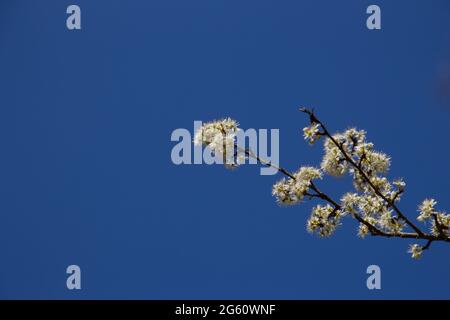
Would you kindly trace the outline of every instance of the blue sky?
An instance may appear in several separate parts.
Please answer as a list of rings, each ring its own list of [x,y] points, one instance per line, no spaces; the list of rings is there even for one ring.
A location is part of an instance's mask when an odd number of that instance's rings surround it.
[[[322,153],[321,146],[309,147],[300,134],[307,119],[297,111],[300,105],[312,106],[333,131],[355,126],[367,130],[370,141],[394,158],[389,177],[404,177],[408,189],[399,207],[415,218],[418,203],[428,196],[438,199],[438,208],[450,210],[450,171],[448,167],[450,122],[449,72],[450,66],[450,4],[446,1],[269,1],[265,0],[227,1],[192,0],[128,1],[11,1],[0,2],[0,249],[0,298],[26,298],[205,299],[228,298],[241,299],[450,298],[450,253],[448,245],[436,242],[420,261],[412,261],[406,251],[411,241],[375,238],[357,239],[355,222],[348,219],[331,239],[321,239],[306,232],[305,225],[312,203],[286,208],[279,207],[271,195],[271,186],[280,177],[260,175],[257,166],[245,166],[231,173],[220,166],[175,166],[170,160],[170,135],[175,128],[192,128],[194,120],[207,120],[227,116],[237,119],[243,128],[280,128],[280,162],[291,171],[302,165],[318,165]],[[82,9],[82,31],[67,31],[65,23],[67,5],[77,3]],[[77,263],[82,269],[82,291],[66,290],[66,266]],[[367,5],[378,4],[382,11],[382,30],[370,31],[365,27]],[[369,291],[366,287],[366,268],[373,263],[382,269],[382,291]],[[337,198],[351,188],[348,179],[321,181],[321,187]]]

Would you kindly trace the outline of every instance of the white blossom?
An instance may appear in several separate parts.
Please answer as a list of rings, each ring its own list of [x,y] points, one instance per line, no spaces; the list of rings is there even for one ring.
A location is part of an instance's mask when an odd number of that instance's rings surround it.
[[[301,167],[298,171],[293,174],[294,179],[290,178],[281,180],[274,185],[272,191],[273,196],[275,196],[280,204],[292,205],[303,199],[305,193],[309,188],[311,184],[311,180],[315,179],[319,179],[323,176],[319,169],[312,167]]]
[[[423,251],[423,247],[417,244],[412,244],[414,245],[410,245],[408,252],[411,253],[412,258],[416,259],[420,259],[422,255]]]
[[[222,155],[224,163],[227,167],[235,167],[244,157],[241,151],[237,151],[235,147],[236,145],[236,134],[238,130],[238,123],[234,120],[230,118],[226,118],[221,120],[205,123],[196,131],[194,138],[194,144],[199,145],[205,145],[211,149],[216,154]]]
[[[309,143],[312,144],[319,139],[320,139],[319,131],[320,125],[317,123],[311,123],[311,125],[307,127],[303,128],[303,132],[304,138],[305,140],[309,140]]]
[[[369,230],[368,226],[362,223],[360,223],[358,229],[358,235],[360,238],[364,238],[369,234]]]
[[[351,214],[356,213],[356,211],[355,207],[357,207],[359,203],[360,199],[360,197],[358,194],[354,193],[346,193],[341,199],[341,205],[344,211]]]
[[[450,214],[443,213],[439,213],[438,215],[438,219],[441,224],[442,225],[448,228],[450,228]]]
[[[363,163],[366,167],[366,170],[374,174],[377,173],[383,173],[387,171],[388,171],[390,164],[390,159],[386,154],[379,152],[367,152],[363,161]]]
[[[307,230],[313,233],[316,232],[323,237],[327,237],[331,235],[335,230],[339,224],[342,215],[341,211],[334,208],[327,204],[326,206],[317,205],[312,209],[312,213],[307,223]]]
[[[272,195],[275,196],[280,204],[291,205],[295,204],[303,198],[303,192],[299,189],[294,187],[295,181],[292,179],[283,179],[273,185],[272,191]]]
[[[441,233],[448,234],[450,226],[450,214],[442,213],[436,213],[436,221],[435,219],[431,220],[431,225],[430,229],[432,234],[436,236],[439,236],[443,234]],[[437,224],[436,222],[437,219]]]
[[[355,128],[350,128],[344,132],[344,136],[347,138],[348,142],[349,143],[350,143],[356,147],[364,144],[366,136],[366,132],[363,130],[358,130]]]
[[[392,211],[388,210],[385,210],[380,216],[378,221],[377,222],[378,225],[384,230],[396,234],[400,233],[403,229],[404,227],[404,223],[392,215]]]
[[[359,210],[365,215],[371,215],[382,212],[384,207],[385,207],[384,201],[379,197],[370,195],[362,195],[358,203]]]
[[[373,143],[362,143],[355,146],[355,154],[360,157],[370,152],[372,152],[374,146]]]
[[[234,120],[230,118],[226,118],[224,119],[205,123],[199,128],[195,134],[194,141],[195,145],[199,145],[203,144],[208,145],[219,135],[223,137],[232,134],[236,133],[238,129],[238,123]]]
[[[391,193],[392,187],[389,181],[386,177],[379,176],[375,176],[370,178],[371,183],[383,194],[385,195],[389,195]],[[369,189],[371,193],[373,191],[373,187],[372,189],[371,185]]]
[[[434,212],[434,206],[438,203],[433,199],[425,199],[419,207],[419,210],[420,214],[417,219],[420,221],[423,221],[431,217],[431,216]]]
[[[308,184],[311,180],[316,179],[321,179],[322,177],[322,173],[319,169],[312,167],[301,167],[295,174],[294,172],[294,177],[298,180],[308,181]]]
[[[348,170],[348,164],[343,153],[339,149],[332,141],[329,137],[325,142],[324,147],[325,154],[321,164],[321,168],[329,175],[338,177],[344,175]],[[335,139],[340,139],[340,137],[336,136]]]

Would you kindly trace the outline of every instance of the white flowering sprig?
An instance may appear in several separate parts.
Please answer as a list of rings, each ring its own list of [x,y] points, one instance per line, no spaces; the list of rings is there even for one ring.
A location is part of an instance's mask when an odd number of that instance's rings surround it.
[[[398,208],[397,204],[405,190],[406,183],[401,179],[390,182],[385,175],[390,166],[390,157],[383,153],[375,151],[373,143],[366,141],[366,132],[361,130],[349,129],[342,133],[332,135],[325,126],[316,116],[313,111],[305,108],[299,110],[309,115],[310,125],[315,127],[315,138],[309,140],[317,141],[321,136],[325,137],[324,148],[325,154],[321,164],[321,169],[326,173],[332,176],[341,176],[348,173],[352,176],[355,192],[344,194],[339,205],[334,205],[334,210],[341,210],[359,221],[358,236],[363,237],[369,235],[376,236],[405,238],[426,240],[425,245],[411,244],[409,251],[414,259],[421,258],[423,251],[427,250],[434,241],[450,242],[450,215],[435,210],[436,200],[427,198],[419,207],[420,214],[417,219],[422,222],[430,221],[432,231],[428,233],[422,230],[415,224]],[[410,229],[409,233],[404,229]]]
[[[234,120],[230,118],[225,118],[225,119],[204,123],[195,134],[194,139],[194,145],[204,145],[209,147],[213,153],[222,156],[223,162],[227,168],[233,168],[238,165],[244,155],[236,147],[236,136],[238,129],[238,123]]]
[[[450,215],[435,210],[436,200],[427,198],[419,207],[418,221],[430,224],[430,233],[423,231],[396,206],[405,190],[406,184],[402,179],[391,181],[385,176],[390,166],[390,157],[381,152],[375,151],[373,143],[366,141],[366,132],[352,128],[340,133],[332,135],[311,110],[301,107],[301,111],[309,115],[310,125],[303,129],[304,138],[312,145],[324,136],[324,153],[320,168],[310,167],[302,167],[297,171],[292,173],[265,160],[256,155],[249,149],[243,149],[236,145],[235,135],[238,129],[237,122],[229,118],[204,124],[195,135],[194,143],[208,146],[215,152],[223,155],[227,167],[238,165],[235,158],[248,157],[256,159],[259,163],[276,169],[286,177],[273,185],[272,193],[281,205],[294,205],[306,199],[325,201],[325,205],[315,205],[307,224],[307,230],[323,237],[331,236],[340,224],[343,217],[349,216],[358,221],[358,236],[363,238],[368,235],[392,238],[416,239],[427,241],[424,245],[414,244],[410,246],[408,251],[414,259],[420,258],[423,252],[429,248],[434,241],[450,242]],[[323,178],[324,173],[333,176],[351,175],[355,191],[344,194],[338,203],[318,188],[315,181]]]

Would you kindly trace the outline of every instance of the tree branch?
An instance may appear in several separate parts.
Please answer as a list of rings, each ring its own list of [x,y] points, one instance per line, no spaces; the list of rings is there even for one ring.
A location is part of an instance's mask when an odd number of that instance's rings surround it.
[[[300,111],[304,112],[310,116],[310,120],[312,123],[316,123],[320,125],[323,131],[324,135],[328,137],[339,149],[346,159],[358,172],[374,191],[376,195],[383,199],[389,206],[393,208],[400,218],[404,220],[417,234],[419,236],[423,236],[426,234],[421,230],[404,215],[395,204],[395,203],[388,198],[375,186],[367,175],[362,169],[360,165],[357,165],[351,156],[349,156],[342,146],[342,145],[337,142],[327,129],[325,125],[317,118],[313,112],[305,108],[301,108]]]
[[[414,233],[391,233],[385,232],[381,230],[367,221],[357,213],[351,215],[359,222],[365,225],[373,236],[377,236],[391,238],[400,238],[421,239],[431,241],[443,241],[450,242],[450,238],[442,238],[438,237],[428,234],[423,233],[419,235],[420,234]],[[269,161],[263,159],[255,154],[249,149],[244,149],[237,146],[238,149],[249,157],[251,157],[258,161],[261,164],[275,169],[287,177],[291,179],[296,180],[295,176],[289,171],[283,168],[273,164]],[[342,210],[342,206],[336,201],[331,198],[331,197],[324,193],[311,181],[310,185],[310,189],[316,193],[305,192],[304,195],[312,198],[316,198],[321,199],[327,202],[332,205],[335,210]]]

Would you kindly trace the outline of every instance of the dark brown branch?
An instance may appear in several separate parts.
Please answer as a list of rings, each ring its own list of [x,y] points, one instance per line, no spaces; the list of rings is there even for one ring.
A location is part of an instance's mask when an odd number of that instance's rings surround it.
[[[291,173],[285,169],[277,166],[268,161],[265,160],[256,155],[249,149],[244,149],[246,150],[242,150],[246,155],[255,159],[262,164],[266,166],[271,167],[277,170],[281,173],[294,180],[296,180],[292,173]]]
[[[431,245],[433,241],[434,240],[429,239],[431,240],[428,240],[426,245],[422,247],[422,250],[426,250],[429,249],[429,248]]]

